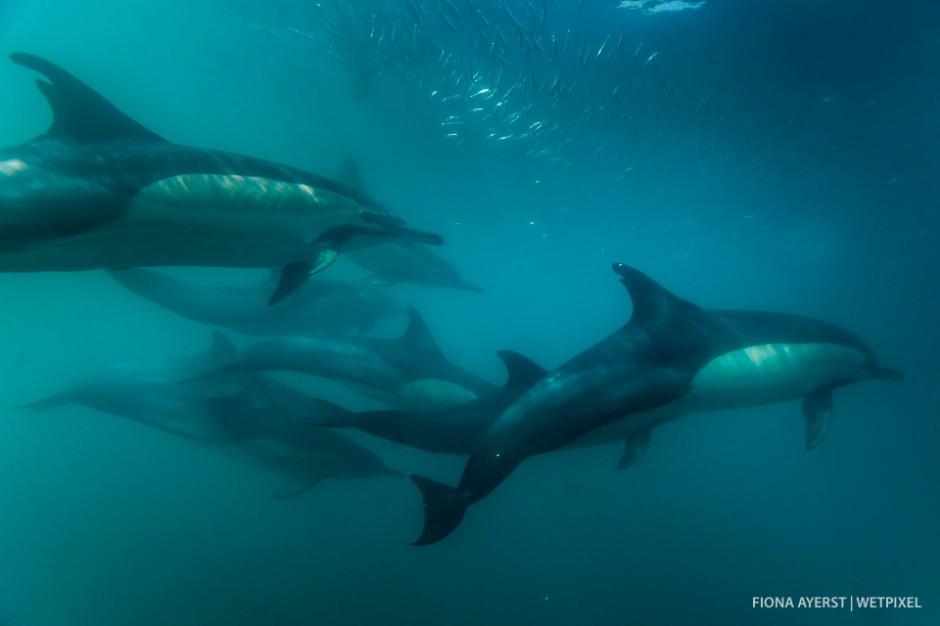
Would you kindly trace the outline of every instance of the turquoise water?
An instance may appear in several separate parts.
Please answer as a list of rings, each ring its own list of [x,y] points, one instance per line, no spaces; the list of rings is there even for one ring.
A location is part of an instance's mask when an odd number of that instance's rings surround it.
[[[615,2],[431,1],[407,3],[214,0],[70,3],[8,1],[0,6],[1,52],[29,51],[65,66],[143,124],[174,142],[246,153],[333,176],[347,153],[357,159],[366,190],[418,227],[444,235],[443,255],[486,294],[405,286],[387,287],[398,301],[418,307],[449,359],[500,384],[503,373],[495,351],[513,348],[552,368],[621,326],[631,307],[609,265],[616,260],[639,267],[680,295],[706,307],[781,310],[825,319],[849,327],[908,377],[903,383],[865,382],[837,392],[832,430],[819,448],[807,454],[798,403],[691,417],[657,428],[647,454],[634,467],[617,472],[618,445],[528,459],[495,493],[473,507],[455,535],[432,547],[409,547],[421,528],[421,498],[409,480],[326,481],[300,499],[271,500],[282,479],[123,419],[72,406],[38,414],[0,411],[0,624],[142,624],[935,624],[940,614],[938,460],[938,226],[938,8],[931,3],[819,2],[759,3],[710,0],[697,9],[651,12],[663,2],[618,9]],[[115,363],[185,356],[205,350],[211,331],[124,292],[102,273],[0,275],[1,407],[17,405],[51,393],[82,372]],[[42,133],[51,118],[29,72],[3,60],[0,146],[12,145]],[[752,609],[753,596],[918,596],[922,609],[856,611]],[[464,463],[356,435],[390,466],[454,483]],[[352,409],[376,406],[351,393],[328,388],[323,391]],[[238,282],[243,275],[186,269],[177,276]],[[354,277],[358,270],[341,260],[331,277]],[[499,112],[487,89],[504,95],[518,82]]]

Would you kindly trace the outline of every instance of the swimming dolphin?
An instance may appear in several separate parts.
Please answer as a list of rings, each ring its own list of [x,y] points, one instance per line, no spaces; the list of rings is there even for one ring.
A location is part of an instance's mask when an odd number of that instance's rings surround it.
[[[223,335],[216,333],[209,354],[159,365],[129,364],[110,367],[86,376],[47,398],[19,407],[38,411],[68,404],[79,404],[110,414],[123,417],[217,451],[237,460],[287,476],[290,481],[273,493],[273,497],[284,498],[299,495],[326,478],[403,477],[401,473],[388,468],[371,452],[338,433],[308,427],[296,417],[324,414],[340,409],[324,401],[305,398],[299,393],[267,377],[251,375],[238,377],[239,392],[217,397],[217,381],[205,379],[178,385],[174,379],[206,368],[208,363],[230,358],[236,351]]]
[[[279,337],[266,340],[242,351],[227,364],[207,371],[206,376],[236,372],[292,371],[318,376],[339,382],[365,395],[398,408],[439,408],[461,404],[492,391],[495,387],[483,379],[457,366],[446,359],[421,317],[413,307],[408,307],[409,321],[407,329],[401,337],[392,339],[372,337],[346,336]]]
[[[171,143],[131,119],[91,88],[61,68],[37,56],[20,53],[11,55],[12,61],[41,73],[48,80],[36,83],[52,108],[53,123],[46,133],[26,143],[0,151],[0,272],[60,271],[157,266],[281,267],[281,280],[270,301],[280,301],[312,275],[331,265],[342,252],[400,239],[425,244],[442,244],[440,236],[413,229],[365,193],[318,175],[252,157]]]
[[[315,410],[303,419],[308,423],[323,427],[350,427],[392,441],[428,452],[468,455],[478,446],[483,437],[505,408],[513,402],[525,391],[546,374],[546,370],[519,353],[506,350],[497,353],[507,369],[507,381],[502,387],[468,402],[451,407],[427,410],[386,410],[354,412],[341,409],[329,411]]]
[[[634,268],[619,264],[613,266],[633,301],[633,313],[627,324],[605,339],[561,365],[533,385],[501,414],[470,457],[456,489],[415,474],[412,479],[423,493],[426,523],[416,545],[430,544],[445,538],[459,525],[468,506],[486,496],[526,458],[565,446],[600,429],[621,428],[636,435],[665,420],[689,413],[747,407],[803,399],[802,409],[807,423],[806,447],[812,450],[826,434],[832,412],[832,391],[853,382],[873,378],[900,380],[901,372],[879,365],[871,349],[849,331],[830,323],[793,315],[753,311],[707,310],[680,298]]]
[[[364,282],[373,285],[390,285],[404,282],[426,287],[437,287],[454,288],[482,294],[484,289],[463,279],[456,267],[439,254],[425,247],[406,242],[396,242],[383,244],[350,252],[347,257],[355,263],[372,273]]]
[[[274,491],[271,496],[280,499],[298,496],[308,491],[325,479],[365,478],[374,477],[403,478],[404,474],[385,465],[380,458],[363,446],[344,436],[330,432],[315,432],[296,417],[331,413],[342,409],[325,401],[309,397],[264,375],[247,375],[243,393],[236,397],[208,398],[208,412],[211,419],[220,424],[224,437],[225,453],[243,461],[290,477],[288,482]]]
[[[406,310],[378,290],[325,279],[310,279],[278,307],[266,307],[266,300],[276,284],[276,278],[242,286],[209,286],[192,284],[165,274],[142,268],[110,270],[109,275],[130,291],[185,318],[203,323],[226,327],[244,334],[281,335],[339,334],[353,329],[361,333],[370,331],[379,319],[404,312]]]
[[[186,380],[232,359],[238,351],[222,333],[214,332],[210,351],[198,356],[152,362],[135,362],[115,364],[86,374],[45,398],[16,408],[42,410],[70,404],[80,404],[105,413],[129,417],[139,422],[158,427],[162,430],[182,435],[189,433],[193,424],[191,416],[200,409],[201,400],[211,395],[235,395],[242,390],[242,378],[230,376],[196,380],[192,383],[176,384],[181,380]]]

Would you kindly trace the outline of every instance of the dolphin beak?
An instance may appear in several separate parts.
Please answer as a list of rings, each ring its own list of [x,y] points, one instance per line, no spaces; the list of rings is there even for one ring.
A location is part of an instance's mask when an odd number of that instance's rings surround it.
[[[894,380],[899,381],[904,379],[904,374],[900,370],[875,364],[868,367],[869,373],[871,377],[877,379]]]
[[[444,242],[443,236],[437,234],[412,228],[404,224],[394,224],[386,227],[388,234],[415,243],[430,245],[442,245]]]
[[[443,237],[437,234],[416,229],[407,225],[405,221],[390,213],[383,213],[372,211],[362,213],[363,219],[373,223],[381,228],[383,236],[398,238],[415,243],[431,245],[442,245],[444,241]]]

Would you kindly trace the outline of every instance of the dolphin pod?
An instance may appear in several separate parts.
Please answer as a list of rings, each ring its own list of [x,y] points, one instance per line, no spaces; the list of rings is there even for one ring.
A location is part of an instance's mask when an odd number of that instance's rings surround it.
[[[902,379],[900,371],[880,365],[871,349],[851,332],[831,323],[784,313],[738,310],[706,310],[674,294],[640,271],[621,263],[612,266],[633,302],[633,314],[622,328],[550,371],[515,352],[500,351],[508,379],[500,388],[448,361],[415,308],[404,309],[372,289],[309,279],[344,255],[371,272],[373,284],[402,282],[483,292],[463,279],[450,263],[423,246],[443,243],[439,236],[412,228],[363,191],[353,170],[350,184],[256,158],[171,143],[137,123],[68,72],[34,55],[14,54],[12,60],[45,76],[38,84],[54,115],[48,132],[24,144],[0,150],[0,272],[104,270],[130,290],[189,319],[252,334],[276,335],[240,351],[218,333],[209,354],[156,368],[122,364],[82,378],[49,397],[23,406],[37,410],[74,402],[131,419],[285,475],[290,480],[273,495],[284,498],[306,492],[324,478],[401,475],[357,443],[326,428],[351,427],[422,450],[469,456],[456,487],[412,474],[424,500],[424,527],[414,545],[432,544],[455,532],[470,506],[490,494],[525,458],[566,448],[625,441],[620,468],[635,462],[647,447],[653,427],[683,415],[801,400],[809,451],[819,445],[829,429],[835,389],[866,379]],[[354,413],[288,387],[261,372],[285,370],[329,378],[397,409]],[[275,269],[277,279],[238,289],[193,286],[144,267],[197,266]],[[398,338],[344,335],[349,329],[368,334],[377,320],[407,310],[409,326]]]

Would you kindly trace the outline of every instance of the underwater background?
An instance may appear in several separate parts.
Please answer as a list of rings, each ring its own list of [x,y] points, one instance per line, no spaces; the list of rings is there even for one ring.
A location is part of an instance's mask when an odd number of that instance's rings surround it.
[[[332,176],[348,154],[357,161],[366,190],[413,224],[446,237],[441,253],[486,294],[398,285],[385,288],[397,301],[418,307],[448,358],[500,385],[504,374],[495,351],[512,348],[551,368],[614,331],[630,317],[630,302],[609,264],[627,262],[702,307],[779,310],[829,320],[860,334],[884,363],[904,370],[903,383],[870,381],[837,391],[833,427],[821,447],[808,454],[798,403],[686,417],[657,428],[647,455],[627,470],[616,470],[620,446],[559,452],[530,459],[470,513],[457,533],[433,547],[410,547],[422,524],[420,494],[408,480],[325,481],[303,497],[277,501],[269,496],[282,479],[131,422],[74,406],[32,415],[9,408],[51,393],[83,371],[112,364],[202,353],[210,343],[211,327],[192,323],[126,292],[103,273],[0,274],[0,625],[315,624],[936,624],[940,618],[940,364],[940,241],[940,4],[924,0],[901,3],[837,0],[663,2],[476,0],[160,0],[1,0],[0,53],[32,52],[62,65],[149,128],[175,142],[251,154]],[[14,145],[45,131],[51,117],[31,72],[0,60],[0,146]],[[755,609],[753,596],[917,596],[923,608],[867,611]],[[463,459],[425,454],[354,432],[391,467],[454,483]],[[237,282],[256,273],[198,269],[172,272],[192,280]],[[325,384],[322,393],[353,409],[379,406]],[[341,260],[323,276],[355,279],[360,271]],[[375,330],[390,336],[401,332],[398,318]]]

